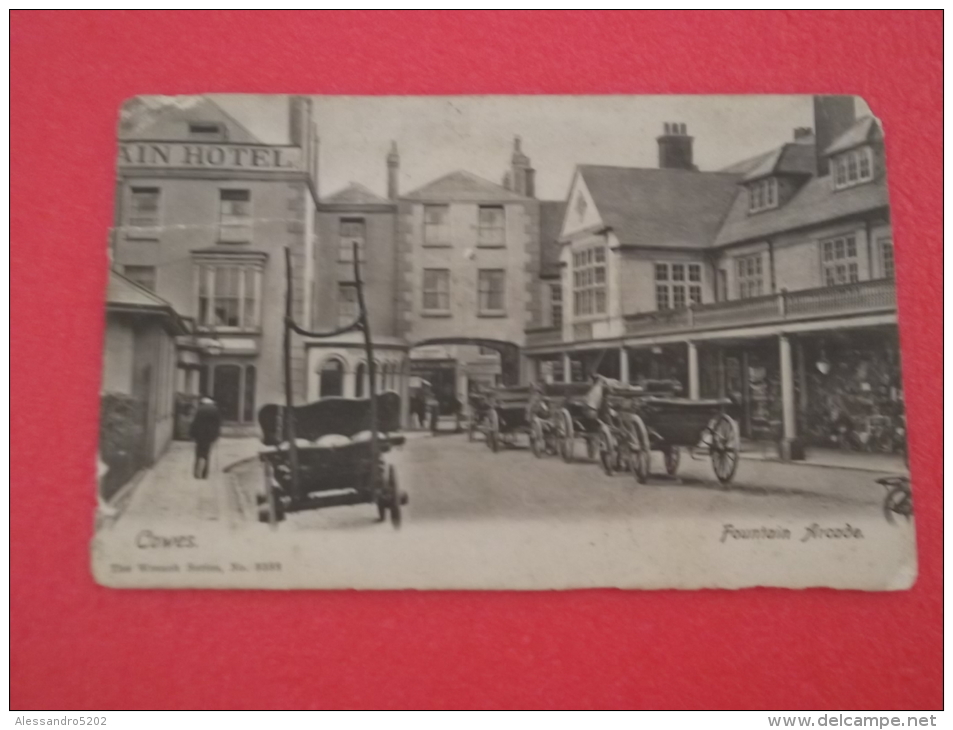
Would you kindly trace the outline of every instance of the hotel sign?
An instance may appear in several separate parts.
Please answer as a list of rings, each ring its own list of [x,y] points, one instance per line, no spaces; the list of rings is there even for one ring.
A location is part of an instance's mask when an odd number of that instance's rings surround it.
[[[297,147],[284,147],[263,145],[161,142],[128,142],[119,144],[118,162],[119,168],[166,168],[209,170],[298,171],[303,170],[301,149]]]

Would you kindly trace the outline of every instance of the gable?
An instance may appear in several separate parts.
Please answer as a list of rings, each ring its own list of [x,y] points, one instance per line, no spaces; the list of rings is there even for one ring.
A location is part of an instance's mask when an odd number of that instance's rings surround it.
[[[604,222],[596,205],[593,197],[583,177],[577,168],[567,201],[560,238],[565,237],[580,231],[604,226]]]
[[[380,197],[361,184],[355,183],[351,183],[346,187],[321,200],[322,203],[331,204],[372,205],[382,205],[391,204],[393,201]]]
[[[244,126],[209,98],[202,96],[180,96],[176,97],[138,97],[126,103],[121,112],[120,139],[131,140],[211,141],[190,136],[189,124],[217,125],[224,130],[224,137],[217,141],[252,144],[261,143]]]

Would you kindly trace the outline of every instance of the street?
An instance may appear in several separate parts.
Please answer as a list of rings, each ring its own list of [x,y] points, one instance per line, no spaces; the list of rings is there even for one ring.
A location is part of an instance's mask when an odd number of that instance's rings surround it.
[[[885,490],[874,482],[881,474],[865,471],[797,465],[742,458],[732,484],[722,487],[715,478],[708,457],[700,454],[695,459],[684,449],[677,477],[665,476],[661,453],[652,453],[652,474],[646,485],[639,485],[629,473],[607,476],[595,462],[587,460],[582,442],[577,443],[575,462],[567,464],[557,457],[534,458],[521,435],[516,445],[492,454],[479,434],[473,443],[464,435],[447,432],[433,436],[424,433],[412,434],[406,445],[392,455],[402,489],[411,494],[406,516],[407,524],[485,520],[556,520],[567,521],[608,520],[639,516],[682,517],[705,515],[734,520],[807,519],[816,520],[857,519],[860,515],[880,517]],[[299,528],[344,529],[376,520],[376,512],[370,504],[297,513],[288,517]],[[237,470],[242,488],[253,491],[260,487],[261,476],[257,462]]]

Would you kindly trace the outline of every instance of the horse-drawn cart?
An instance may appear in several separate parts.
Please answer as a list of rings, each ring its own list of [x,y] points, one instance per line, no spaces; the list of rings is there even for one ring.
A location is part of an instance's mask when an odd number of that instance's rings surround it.
[[[529,385],[496,388],[488,394],[486,415],[484,421],[487,446],[494,452],[498,451],[502,445],[514,445],[519,434],[526,434],[531,437],[531,426],[529,418],[529,408],[532,397],[532,389]]]
[[[286,287],[283,352],[284,359],[285,405],[265,405],[258,413],[264,448],[259,455],[265,474],[263,491],[259,496],[259,518],[275,526],[287,513],[340,505],[375,504],[382,522],[389,514],[393,525],[399,527],[402,520],[402,508],[408,501],[407,495],[399,490],[395,467],[385,462],[383,455],[403,442],[403,437],[395,433],[400,427],[400,397],[392,392],[377,394],[374,353],[363,289],[358,248],[355,243],[353,253],[355,286],[359,310],[354,321],[333,331],[315,332],[303,329],[295,323],[292,314],[293,293],[290,250],[285,249]],[[312,338],[333,337],[351,331],[362,331],[368,367],[369,397],[365,399],[326,398],[296,408],[292,398],[291,356],[292,333]]]
[[[258,413],[266,448],[259,452],[265,475],[263,493],[258,496],[260,520],[274,524],[284,519],[287,513],[340,505],[373,504],[377,506],[379,518],[384,521],[389,511],[393,526],[399,527],[402,520],[402,506],[407,503],[407,495],[399,490],[395,466],[386,463],[383,454],[404,443],[404,436],[393,433],[399,429],[400,399],[396,393],[388,392],[378,397],[376,425],[379,430],[377,454],[372,453],[370,399],[326,398],[294,409],[297,461],[297,480],[291,462],[291,443],[282,439],[287,411],[279,405],[267,405]]]
[[[647,438],[649,449],[663,452],[666,473],[673,477],[677,472],[682,448],[688,448],[693,455],[699,451],[708,454],[716,477],[721,484],[728,484],[733,478],[738,464],[740,449],[740,438],[738,426],[727,412],[732,402],[727,399],[692,400],[683,398],[647,397],[639,401],[636,407],[636,416],[644,427],[642,438]],[[647,463],[644,470],[634,470],[637,479],[643,483],[650,472]]]

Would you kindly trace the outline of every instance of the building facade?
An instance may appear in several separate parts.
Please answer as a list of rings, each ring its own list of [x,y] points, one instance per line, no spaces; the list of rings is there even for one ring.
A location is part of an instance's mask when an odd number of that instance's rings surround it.
[[[293,276],[293,317],[308,328],[313,308],[306,303],[314,277],[313,243],[315,236],[317,142],[311,119],[311,101],[301,97],[290,97],[288,143],[266,145],[207,97],[181,97],[174,99],[135,99],[124,108],[119,141],[116,216],[112,249],[113,265],[127,277],[160,296],[194,324],[195,338],[182,344],[183,350],[195,352],[197,378],[182,378],[182,387],[214,397],[230,429],[253,429],[260,405],[284,400],[282,338],[286,288],[285,249],[290,251]],[[306,395],[305,349],[296,346],[292,355],[293,390],[299,400]]]
[[[561,286],[566,303],[560,327],[553,322],[527,332],[527,353],[535,362],[536,377],[584,379],[597,372],[629,382],[652,378],[679,379],[688,397],[729,396],[737,403],[744,436],[777,439],[785,457],[799,456],[804,443],[834,445],[846,417],[857,432],[870,434],[878,419],[898,417],[902,410],[892,245],[881,130],[873,118],[855,119],[853,97],[816,97],[814,130],[796,129],[793,142],[720,172],[698,172],[692,162],[692,139],[682,123],[668,123],[658,139],[660,170],[579,166],[568,198],[560,239]]]
[[[533,196],[533,170],[516,139],[512,164],[503,186],[462,171],[453,172],[400,198],[398,212],[398,334],[412,347],[446,345],[455,364],[456,396],[464,401],[469,383],[495,381],[514,383],[521,379],[520,356],[527,326],[539,318],[536,277],[539,266],[539,203]]]
[[[354,285],[354,251],[357,247],[366,304],[375,350],[376,390],[392,390],[401,394],[405,403],[408,375],[407,346],[397,335],[397,248],[396,244],[398,152],[394,144],[387,156],[389,198],[378,196],[360,184],[354,183],[320,201],[317,214],[317,236],[314,243],[315,277],[312,283],[313,330],[328,332],[354,321],[359,314],[357,291]],[[367,397],[370,375],[362,332],[350,332],[333,338],[306,340],[308,381],[307,396],[309,401],[328,396]]]

